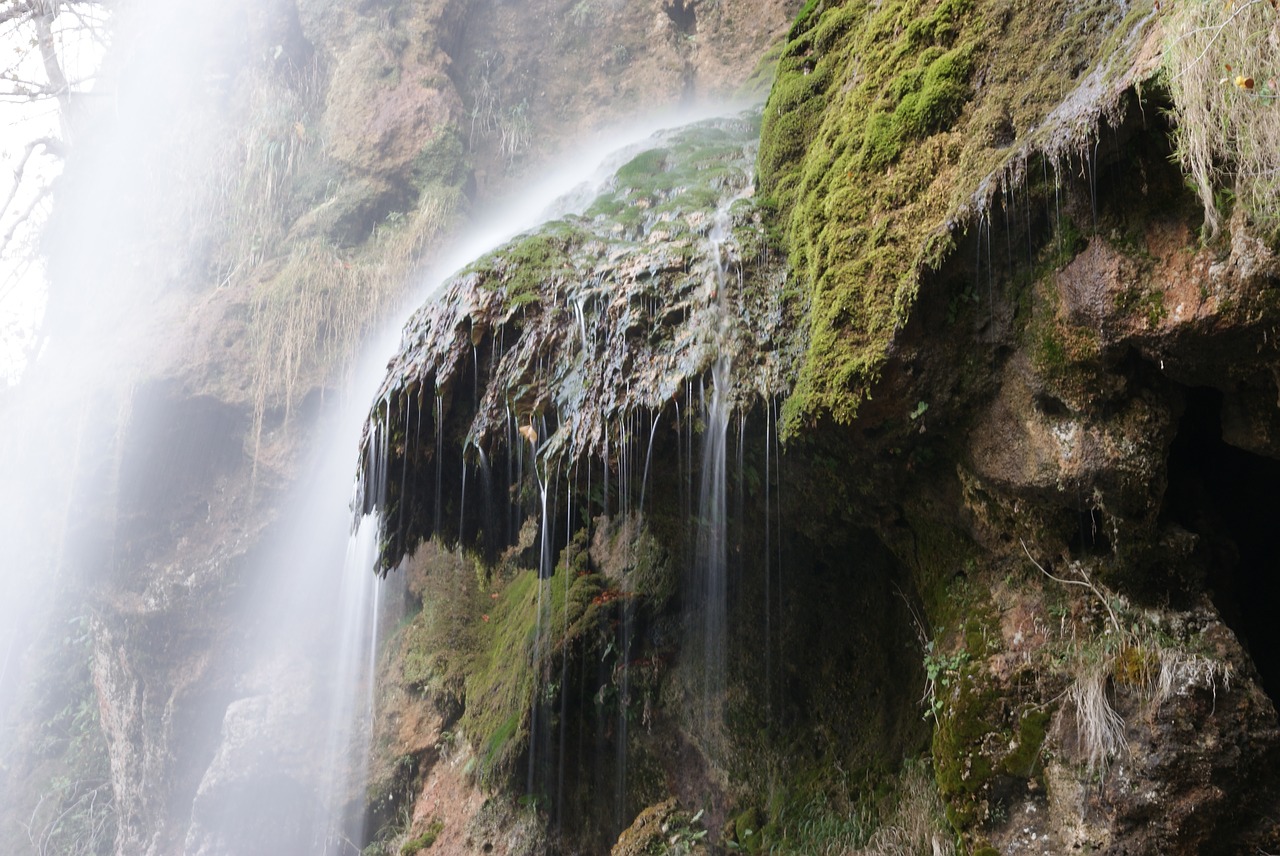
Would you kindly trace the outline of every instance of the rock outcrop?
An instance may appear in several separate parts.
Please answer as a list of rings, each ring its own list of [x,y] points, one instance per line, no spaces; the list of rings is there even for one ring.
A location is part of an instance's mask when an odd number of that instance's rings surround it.
[[[383,512],[386,567],[428,535],[474,547],[484,580],[501,592],[515,562],[558,584],[558,551],[627,510],[680,571],[673,599],[645,600],[653,619],[626,644],[624,663],[663,662],[642,717],[683,749],[658,762],[663,787],[619,845],[650,836],[677,799],[729,847],[881,847],[889,839],[945,853],[954,838],[968,853],[1059,853],[1081,848],[1128,854],[1270,851],[1277,847],[1277,637],[1265,616],[1278,597],[1264,534],[1276,522],[1265,498],[1275,488],[1275,252],[1242,205],[1216,239],[1171,156],[1177,138],[1157,73],[1168,17],[1157,7],[813,2],[806,4],[788,37],[764,120],[755,208],[790,272],[758,253],[783,299],[739,314],[778,363],[747,361],[739,383],[762,393],[733,398],[738,464],[729,468],[732,601],[722,729],[689,712],[707,701],[698,671],[700,572],[709,516],[687,471],[716,437],[711,407],[680,391],[717,386],[712,352],[671,350],[690,295],[659,247],[640,251],[662,287],[648,294],[624,278],[614,303],[594,299],[593,284],[612,243],[572,220],[516,242],[462,274],[410,330],[370,419],[365,454],[393,478],[363,506]],[[499,494],[507,522],[495,526],[490,505],[438,507],[441,481]],[[641,440],[606,446],[604,426],[629,411],[641,413]],[[916,769],[894,764],[927,746],[937,803],[919,797]],[[898,783],[894,798],[879,802],[833,769]],[[643,741],[610,731],[609,750],[645,765]],[[609,318],[619,339],[599,348],[591,318]],[[634,293],[659,302],[633,324]],[[543,799],[516,777],[495,788]],[[604,555],[589,552],[583,573],[606,573]],[[560,713],[576,729],[586,712],[571,701]],[[680,826],[682,847],[701,840],[699,829]],[[618,677],[590,686],[625,693]],[[909,647],[924,670],[897,659]],[[680,433],[691,410],[702,424]]]

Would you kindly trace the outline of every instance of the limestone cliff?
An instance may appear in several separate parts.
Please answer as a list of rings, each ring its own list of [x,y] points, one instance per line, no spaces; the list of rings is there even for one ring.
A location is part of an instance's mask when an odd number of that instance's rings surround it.
[[[281,617],[249,610],[276,587],[274,539],[324,463],[312,446],[352,354],[471,212],[536,171],[563,141],[663,104],[767,89],[778,58],[766,107],[648,142],[619,164],[591,205],[474,262],[414,318],[370,413],[362,509],[383,515],[382,570],[404,584],[410,611],[384,642],[369,793],[347,795],[369,819],[367,853],[574,852],[1252,853],[1280,851],[1278,571],[1269,538],[1277,521],[1276,296],[1274,6],[1253,0],[1230,7],[977,0],[750,2],[746,0],[433,0],[426,2],[177,3],[167,16],[194,15],[202,38],[146,38],[178,20],[158,15],[111,60],[119,94],[69,166],[50,242],[50,354],[3,400],[5,473],[46,461],[12,496],[4,543],[56,594],[29,617],[0,776],[5,840],[118,854],[309,852],[316,754],[293,724],[313,706],[321,666],[272,651]],[[182,75],[150,74],[152,51],[189,59]],[[329,594],[301,585],[294,609],[316,610]],[[77,208],[78,194],[110,200],[107,207]]]

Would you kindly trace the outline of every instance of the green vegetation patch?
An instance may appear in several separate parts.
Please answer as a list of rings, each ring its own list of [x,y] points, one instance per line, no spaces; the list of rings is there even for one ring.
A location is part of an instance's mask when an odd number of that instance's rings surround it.
[[[1094,0],[1067,8],[1054,4],[1011,4],[1005,0],[816,0],[805,5],[791,30],[765,112],[758,162],[760,201],[798,279],[807,314],[808,347],[794,392],[784,407],[785,435],[826,416],[841,424],[852,421],[881,373],[893,338],[910,317],[924,271],[936,268],[953,247],[952,232],[966,225],[959,215],[983,179],[1007,165],[1020,149],[1016,144],[1039,126],[1079,80],[1123,40],[1108,40],[1131,23],[1114,4]]]
[[[433,846],[443,829],[443,821],[436,819],[431,822],[423,833],[402,845],[400,851],[401,856],[414,856],[420,852]]]
[[[754,155],[754,141],[759,131],[760,114],[752,113],[737,118],[696,124],[673,135],[661,146],[641,152],[617,170],[610,189],[603,193],[585,213],[590,220],[604,219],[607,225],[619,225],[627,236],[637,238],[690,216],[701,223],[709,222],[705,217],[735,192],[749,187],[752,181],[751,166]]]
[[[983,750],[983,742],[987,735],[999,730],[999,691],[991,686],[980,666],[971,664],[963,667],[957,678],[949,688],[950,698],[942,705],[933,742],[933,754],[938,786],[947,803],[947,816],[953,827],[959,830],[968,829],[986,819],[986,788],[994,773],[991,760]]]
[[[736,811],[726,822],[721,840],[730,852],[803,854],[817,856],[821,854],[853,852],[880,853],[930,853],[934,841],[951,837],[943,804],[926,760],[905,758],[900,771],[887,770],[861,781],[837,769],[818,770],[775,784],[765,812],[750,807]]]
[[[1274,45],[1278,16],[1277,8],[1271,3],[1250,2],[1242,3],[1177,3],[1166,27],[1167,41],[1163,55],[1167,67],[1166,80],[1175,103],[1177,156],[1204,206],[1207,239],[1217,234],[1231,199],[1242,203],[1254,227],[1274,245],[1280,245],[1280,109],[1280,66]]]
[[[495,594],[492,610],[479,616],[473,661],[466,680],[466,710],[461,723],[476,750],[480,781],[492,787],[512,775],[527,742],[531,711],[540,676],[566,649],[585,639],[599,638],[607,628],[607,601],[601,579],[594,574],[574,574],[563,564],[552,578],[539,580],[535,571],[520,571]]]
[[[536,232],[519,237],[500,249],[483,257],[466,270],[482,275],[487,287],[503,290],[507,308],[512,309],[539,301],[543,287],[574,267],[574,261],[578,251],[591,236],[581,226],[571,220],[565,219],[549,223]]]
[[[462,191],[470,175],[466,147],[456,126],[449,125],[438,132],[435,137],[420,150],[412,165],[413,182],[420,192],[438,192],[442,190]]]

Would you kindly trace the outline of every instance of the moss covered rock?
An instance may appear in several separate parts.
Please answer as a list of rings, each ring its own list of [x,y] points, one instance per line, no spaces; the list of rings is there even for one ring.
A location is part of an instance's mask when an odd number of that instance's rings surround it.
[[[923,271],[938,269],[953,246],[957,233],[970,227],[997,187],[990,177],[1026,160],[1030,150],[1056,151],[1079,138],[1078,119],[1109,107],[1119,90],[1101,81],[1126,77],[1144,19],[1101,1],[1065,8],[1050,4],[1009,4],[1000,0],[910,0],[880,3],[816,0],[805,6],[790,32],[766,110],[759,160],[762,200],[774,214],[777,232],[800,282],[800,300],[807,310],[807,356],[785,410],[787,432],[827,416],[843,424],[853,419],[877,382],[895,339],[912,315]],[[1068,112],[1060,107],[1074,88],[1081,103]]]

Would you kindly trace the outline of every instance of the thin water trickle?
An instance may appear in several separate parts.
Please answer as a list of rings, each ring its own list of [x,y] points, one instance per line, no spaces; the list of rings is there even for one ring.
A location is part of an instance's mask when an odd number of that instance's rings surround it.
[[[461,484],[460,488],[459,509],[459,518],[458,535],[459,543],[465,543],[466,504],[467,494],[467,480],[468,470],[464,445],[464,450],[460,457]]]
[[[437,390],[435,397],[435,435],[436,439],[434,460],[435,484],[433,522],[433,531],[440,531],[442,515],[442,496],[443,444],[444,436],[443,413],[443,395]]]
[[[773,698],[773,681],[772,650],[773,646],[772,617],[773,608],[772,601],[771,542],[770,495],[771,429],[776,431],[776,422],[773,418],[772,407],[766,407],[765,423],[764,476],[763,480],[764,498],[764,554],[763,558],[765,590],[765,678],[766,722],[772,726]]]
[[[713,290],[712,332],[717,353],[711,372],[712,389],[708,400],[704,386],[702,397],[704,429],[695,564],[703,652],[702,673],[702,720],[708,738],[717,735],[721,724],[725,683],[727,612],[727,564],[726,465],[732,362],[728,346],[728,320],[725,308],[725,267],[722,246],[728,231],[728,209],[720,209],[708,237],[713,263],[709,285]]]
[[[581,345],[584,352],[590,352],[584,309],[585,305],[585,298],[574,302],[574,309],[579,329],[581,340]]]
[[[773,413],[774,428],[773,437],[773,454],[775,465],[776,488],[774,492],[774,537],[776,565],[777,593],[776,612],[779,617],[777,639],[778,657],[780,661],[785,661],[785,652],[782,629],[782,618],[785,614],[784,601],[784,572],[783,513],[782,494],[783,478],[779,418],[779,406],[776,398],[771,398],[769,404]],[[782,691],[781,680],[775,680],[775,690],[780,705]]]
[[[555,825],[558,833],[563,830],[563,812],[565,788],[567,727],[569,714],[568,705],[570,694],[567,689],[569,674],[569,610],[571,574],[567,572],[563,574],[563,601],[566,606],[562,613],[561,642],[560,696],[559,729],[557,745],[557,771],[555,808]],[[565,533],[573,532],[573,499],[577,482],[577,468],[576,463],[569,474],[566,494]],[[588,482],[590,469],[588,465]]]

